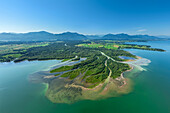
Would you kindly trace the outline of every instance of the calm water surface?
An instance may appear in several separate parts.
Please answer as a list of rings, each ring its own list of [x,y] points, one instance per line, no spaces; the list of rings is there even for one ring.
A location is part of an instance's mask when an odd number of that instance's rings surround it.
[[[28,81],[28,76],[32,73],[49,68],[49,66],[59,63],[60,61],[55,60],[47,61],[39,61],[27,62],[27,61],[15,64],[13,63],[6,63],[0,64],[0,113],[170,113],[170,41],[157,41],[153,42],[138,42],[137,44],[151,45],[151,46],[167,50],[167,52],[157,52],[141,50],[127,50],[134,54],[151,60],[151,62],[148,66],[144,67],[147,71],[140,72],[134,74],[135,70],[131,72],[126,73],[126,76],[132,79],[134,83],[133,91],[129,94],[103,100],[93,101],[86,100],[77,102],[73,104],[53,104],[44,96],[45,92],[46,85],[42,84],[35,84]]]

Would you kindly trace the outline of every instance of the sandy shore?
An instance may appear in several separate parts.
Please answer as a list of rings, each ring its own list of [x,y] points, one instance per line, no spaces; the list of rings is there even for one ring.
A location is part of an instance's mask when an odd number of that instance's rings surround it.
[[[120,86],[120,88],[126,85],[127,83],[123,75],[125,72],[128,72],[133,70],[134,68],[134,66],[129,64],[128,65],[132,68],[128,70],[120,74],[122,75],[118,78],[115,79],[120,81],[123,80],[123,84],[124,85]],[[121,63],[124,63],[129,62],[136,61],[140,59],[142,59],[142,57],[136,56],[138,58],[134,60],[128,60],[124,62]]]

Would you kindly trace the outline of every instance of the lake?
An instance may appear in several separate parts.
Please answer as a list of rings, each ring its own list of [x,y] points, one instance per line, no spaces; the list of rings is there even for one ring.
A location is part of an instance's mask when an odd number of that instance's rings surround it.
[[[101,100],[91,101],[89,100],[79,101],[73,104],[55,104],[51,102],[45,97],[46,85],[42,84],[34,83],[30,82],[28,78],[30,74],[40,71],[49,69],[49,67],[62,62],[58,60],[40,61],[34,61],[30,62],[26,61],[19,63],[1,63],[0,66],[0,113],[170,113],[170,59],[169,61],[170,55],[170,41],[156,41],[152,42],[135,42],[135,44],[150,45],[153,47],[164,49],[167,51],[165,52],[161,52],[141,50],[129,49],[126,50],[134,54],[142,57],[151,60],[151,63],[147,66],[142,66],[148,71],[137,72],[134,70],[125,74],[125,77],[131,78],[133,82],[133,90],[131,93],[117,97],[110,98]]]

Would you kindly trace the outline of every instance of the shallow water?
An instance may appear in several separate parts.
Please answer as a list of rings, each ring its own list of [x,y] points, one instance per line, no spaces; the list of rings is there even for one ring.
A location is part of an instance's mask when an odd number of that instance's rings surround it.
[[[129,60],[134,60],[135,58],[124,56],[119,56],[119,58]]]
[[[45,94],[46,85],[42,84],[38,84],[32,83],[28,81],[28,75],[35,72],[47,69],[51,66],[56,64],[60,62],[55,60],[47,61],[43,61],[23,62],[15,64],[11,63],[0,64],[0,113],[88,113],[112,113],[110,112],[119,113],[170,113],[170,96],[169,98],[170,92],[170,59],[169,61],[170,55],[170,41],[158,41],[154,42],[148,42],[146,43],[142,42],[138,42],[138,44],[142,44],[151,45],[154,47],[161,48],[167,50],[167,52],[162,52],[139,50],[134,50],[130,49],[129,51],[137,55],[151,60],[151,63],[147,66],[141,66],[148,71],[138,72],[136,69],[130,72],[126,72],[126,76],[132,79],[134,83],[133,90],[131,93],[117,97],[110,98],[99,100],[94,101],[86,100],[77,102],[73,104],[53,104],[44,96]]]

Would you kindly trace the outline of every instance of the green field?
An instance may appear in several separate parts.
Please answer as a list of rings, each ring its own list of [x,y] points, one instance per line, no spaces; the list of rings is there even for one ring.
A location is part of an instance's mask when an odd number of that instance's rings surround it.
[[[10,54],[8,55],[7,55],[2,56],[6,58],[11,57],[17,58],[23,55],[19,54]]]
[[[80,46],[89,47],[95,48],[102,47],[105,45],[99,44],[91,43],[93,44],[80,44],[76,46]]]
[[[118,47],[115,43],[113,43],[99,44],[91,42],[90,44],[82,44],[76,45],[79,47],[84,46],[84,47],[97,48],[103,47],[109,49],[114,49],[114,50],[118,49],[119,45]]]
[[[110,41],[103,41],[105,42],[101,41],[96,42],[98,43],[93,42],[85,44],[80,44],[76,46],[80,47],[84,46],[82,47],[96,48],[100,48],[104,47],[104,48],[117,50],[118,49],[140,49],[144,50],[159,51],[164,51],[166,50],[155,48],[151,48],[151,47],[147,45],[143,45],[129,44],[122,43]]]
[[[35,47],[41,47],[48,46],[49,44],[49,42],[39,42],[35,43],[29,43],[21,44],[17,44],[13,43],[15,44],[0,45],[0,61],[10,61],[16,59],[14,58],[18,58],[22,56],[27,50],[27,49]]]
[[[13,53],[15,53],[15,50],[19,50],[22,49],[23,50],[34,47],[45,46],[49,45],[49,42],[42,42],[38,43],[26,44],[14,44],[4,45],[0,45],[0,54]]]
[[[108,43],[104,45],[105,48],[110,49],[116,49],[114,50],[118,49],[119,46],[114,43]]]

